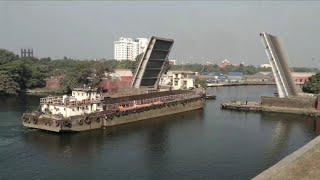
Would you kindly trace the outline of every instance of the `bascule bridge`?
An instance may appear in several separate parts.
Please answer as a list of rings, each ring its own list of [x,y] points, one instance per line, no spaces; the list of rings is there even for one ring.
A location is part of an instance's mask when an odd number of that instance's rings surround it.
[[[260,33],[260,36],[270,63],[275,80],[278,92],[280,98],[296,96],[298,95],[294,82],[291,72],[294,71],[290,67],[288,62],[289,60],[288,56],[283,47],[279,38],[275,36],[262,32],[264,33]]]

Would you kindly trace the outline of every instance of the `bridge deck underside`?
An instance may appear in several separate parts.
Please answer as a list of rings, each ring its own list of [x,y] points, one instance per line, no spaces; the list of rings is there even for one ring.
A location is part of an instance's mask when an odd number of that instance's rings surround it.
[[[151,38],[148,45],[146,50],[143,55],[143,56],[136,73],[132,84],[133,87],[138,88],[143,87],[156,88],[158,83],[165,64],[166,59],[167,60],[173,44],[173,40],[154,37],[151,37]]]

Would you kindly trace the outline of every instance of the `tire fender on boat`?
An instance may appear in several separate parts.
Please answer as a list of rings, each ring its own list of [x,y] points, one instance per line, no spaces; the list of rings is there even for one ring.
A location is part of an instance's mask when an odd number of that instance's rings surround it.
[[[90,124],[91,122],[91,121],[87,115],[85,118],[85,122],[86,124]]]
[[[96,122],[100,123],[101,119],[99,115],[96,119]]]
[[[120,116],[120,112],[121,111],[117,110],[115,115],[118,117]]]
[[[55,120],[55,125],[57,128],[60,124],[60,121],[59,120]]]
[[[34,124],[37,124],[38,123],[38,119],[37,118],[33,118],[32,120]]]
[[[50,120],[46,122],[45,125],[51,126],[52,125],[51,120]]]

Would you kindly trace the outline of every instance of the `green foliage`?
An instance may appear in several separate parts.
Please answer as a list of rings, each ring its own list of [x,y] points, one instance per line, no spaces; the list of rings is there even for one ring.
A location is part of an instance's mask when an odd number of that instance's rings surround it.
[[[109,60],[97,61],[89,60],[83,61],[71,59],[72,58],[63,57],[63,59],[53,60],[50,57],[37,59],[38,58],[21,58],[12,52],[0,48],[0,63],[1,79],[6,79],[6,81],[1,81],[1,94],[9,94],[22,93],[29,89],[45,87],[45,79],[52,76],[57,77],[64,77],[61,82],[61,92],[67,93],[76,87],[83,87],[83,85],[89,86],[93,88],[100,88],[100,85],[105,75],[105,72],[111,72],[115,69],[130,69],[134,71],[140,61],[142,54],[137,57],[137,61],[128,61],[130,60],[123,61]]]
[[[8,94],[16,94],[18,93],[20,89],[19,85],[12,77],[7,71],[1,70],[0,73],[0,80],[1,78],[0,85],[0,93],[1,95]]]
[[[22,93],[29,89],[40,88],[45,87],[45,79],[52,76],[59,77],[64,77],[61,82],[61,92],[66,93],[70,92],[74,87],[83,87],[83,85],[89,86],[93,88],[100,88],[100,85],[105,75],[105,72],[111,72],[115,69],[131,69],[135,73],[143,55],[144,54],[140,54],[136,57],[136,61],[129,61],[103,60],[99,61],[87,60],[80,61],[65,57],[61,59],[53,60],[50,57],[37,59],[38,58],[22,58],[12,52],[8,51],[4,49],[0,49],[0,94],[11,94]],[[163,71],[166,72],[170,69],[175,70],[190,70],[196,72],[216,72],[226,74],[231,71],[243,72],[245,74],[253,74],[262,71],[271,71],[271,68],[262,68],[251,66],[243,66],[245,65],[235,66],[231,65],[224,68],[220,68],[216,65],[186,64],[182,66],[177,64],[173,66],[166,64]],[[307,68],[293,68],[297,71],[308,72],[311,70]],[[312,85],[307,91],[316,91],[315,85]],[[203,85],[204,88],[206,83],[196,80],[197,83]],[[306,84],[306,87],[311,85]]]
[[[11,62],[19,58],[18,57],[17,55],[16,55],[12,52],[8,51],[4,49],[0,49],[0,65],[7,64],[5,63]]]
[[[205,88],[207,88],[207,84],[206,81],[198,78],[195,78],[195,82],[194,82],[196,87],[201,88],[207,89]]]
[[[173,65],[171,69],[174,70],[189,70],[195,72],[211,73],[216,72],[224,74],[226,74],[229,72],[241,72],[246,75],[252,75],[262,71],[271,72],[272,70],[273,69],[269,68],[256,67],[252,65],[248,65],[246,66],[242,64],[241,64],[238,66],[230,65],[223,68],[218,67],[218,65],[205,65],[194,63],[196,64]],[[313,68],[299,67],[293,67],[294,72],[314,72],[319,70]]]
[[[302,90],[304,91],[302,92],[310,93],[314,93],[318,94],[320,90],[320,73],[317,73],[317,74],[310,77],[308,82],[306,82],[303,86]]]

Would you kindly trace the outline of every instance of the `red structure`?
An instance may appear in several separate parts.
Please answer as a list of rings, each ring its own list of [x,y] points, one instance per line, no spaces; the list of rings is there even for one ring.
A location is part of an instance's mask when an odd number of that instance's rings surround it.
[[[222,62],[219,66],[220,68],[224,68],[224,67],[232,65],[230,62],[231,61],[229,61],[226,59],[222,61]]]
[[[317,110],[320,111],[320,96],[318,96],[318,97]],[[320,127],[319,126],[319,128],[320,128]]]
[[[133,78],[133,76],[121,76],[120,78],[114,79],[104,79],[102,83],[102,90],[110,94],[114,94],[118,92],[120,88],[127,88],[131,87],[132,82]]]
[[[300,72],[293,72],[292,74],[295,84],[299,85],[303,85],[305,82],[309,81],[309,77],[310,77],[316,73]]]
[[[62,77],[55,77],[57,78],[52,78],[44,80],[46,81],[46,88],[49,89],[56,90],[60,88],[61,86],[61,82],[60,84]]]

